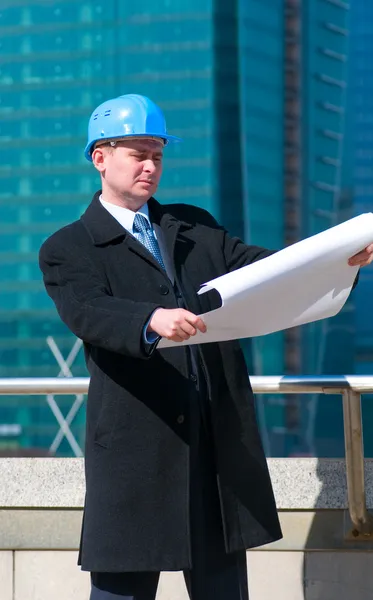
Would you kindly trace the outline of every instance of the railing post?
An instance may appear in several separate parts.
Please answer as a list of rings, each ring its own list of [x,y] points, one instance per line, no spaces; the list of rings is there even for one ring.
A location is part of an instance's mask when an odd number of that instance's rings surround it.
[[[354,538],[361,536],[370,536],[373,532],[373,518],[368,512],[366,505],[364,461],[363,435],[362,422],[361,399],[360,393],[349,390],[343,391],[343,404],[344,426],[347,482],[348,500],[349,510],[354,529],[351,533]]]

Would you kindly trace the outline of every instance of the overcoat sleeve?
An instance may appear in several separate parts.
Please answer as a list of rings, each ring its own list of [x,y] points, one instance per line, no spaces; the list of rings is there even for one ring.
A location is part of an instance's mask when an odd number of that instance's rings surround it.
[[[149,302],[137,302],[127,299],[113,297],[107,288],[105,282],[90,259],[82,254],[81,249],[59,243],[52,237],[42,245],[39,255],[39,262],[47,292],[54,302],[61,319],[76,336],[85,342],[111,351],[137,358],[148,358],[157,345],[144,344],[143,333],[144,327],[154,310],[161,307],[161,305]]]
[[[270,255],[276,252],[276,250],[271,250],[258,246],[246,244],[240,238],[231,236],[223,226],[219,224],[213,216],[205,209],[193,207],[194,211],[197,215],[196,221],[214,231],[215,239],[223,253],[224,262],[228,273],[257,261]]]
[[[229,236],[227,232],[224,232],[224,239],[223,243],[225,259],[228,271],[230,272],[247,265],[262,259],[276,252],[259,246],[245,244],[243,241],[236,237]]]

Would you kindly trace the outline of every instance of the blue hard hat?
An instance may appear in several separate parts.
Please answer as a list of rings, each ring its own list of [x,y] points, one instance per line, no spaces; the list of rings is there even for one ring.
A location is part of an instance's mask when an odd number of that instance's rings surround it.
[[[98,106],[91,115],[88,127],[88,141],[84,152],[87,160],[92,161],[91,153],[95,143],[101,140],[109,140],[114,138],[139,137],[154,137],[163,139],[165,144],[172,142],[181,141],[181,139],[167,134],[165,118],[160,108],[148,98],[144,96],[133,94],[127,94],[107,101]]]

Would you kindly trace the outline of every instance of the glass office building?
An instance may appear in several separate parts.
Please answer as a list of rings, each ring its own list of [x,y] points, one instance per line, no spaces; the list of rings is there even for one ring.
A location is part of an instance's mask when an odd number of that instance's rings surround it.
[[[234,234],[249,237],[256,243],[282,245],[281,204],[281,99],[271,103],[271,95],[281,91],[281,2],[273,12],[267,2],[266,15],[273,13],[272,21],[263,26],[269,40],[275,32],[276,42],[261,55],[261,64],[250,59],[250,52],[260,53],[260,36],[256,34],[253,47],[249,39],[257,25],[267,20],[259,13],[263,3],[253,2],[251,14],[244,14],[243,29],[239,26],[238,5],[217,0],[189,1],[187,7],[182,1],[143,2],[138,9],[118,0],[72,2],[43,0],[3,1],[0,8],[1,65],[0,70],[0,137],[4,158],[1,168],[0,211],[2,234],[0,240],[0,376],[57,376],[67,366],[61,360],[66,359],[73,375],[85,375],[82,352],[73,351],[75,339],[61,322],[43,288],[37,262],[38,248],[48,235],[82,213],[98,185],[98,178],[83,156],[88,118],[93,108],[106,99],[124,93],[134,92],[147,95],[157,101],[166,112],[169,130],[184,139],[184,143],[166,149],[164,177],[157,197],[162,201],[194,203],[211,211]],[[1,402],[1,422],[20,427],[3,429],[3,445],[49,448],[58,428],[55,417],[44,399],[2,397]],[[268,372],[282,369],[282,341],[274,346],[266,342],[263,356]],[[84,409],[81,409],[71,428],[80,444],[83,439]],[[276,144],[276,165],[270,166],[266,156],[274,139]],[[58,404],[66,417],[73,398],[60,398]],[[71,453],[70,445],[64,439],[58,449],[59,454]],[[278,75],[272,87],[266,84],[263,68],[268,70],[268,81],[276,71]],[[264,140],[260,132],[268,116],[272,119]],[[246,84],[253,88],[249,95],[244,94]],[[273,215],[271,222],[267,220],[269,206]],[[17,431],[14,438],[9,438],[8,431]],[[241,147],[245,149],[245,163],[242,159]],[[261,87],[255,99],[255,85]],[[255,172],[250,182],[249,172]],[[253,210],[247,211],[248,201]]]
[[[285,3],[281,0],[238,0],[238,37],[241,131],[242,189],[243,207],[242,212],[243,234],[246,241],[274,249],[281,248],[285,245],[284,176],[284,44],[285,26],[284,13]],[[265,449],[268,455],[282,454],[286,451],[287,427],[285,427],[287,407],[278,395],[263,395],[258,398],[257,409]],[[258,375],[283,374],[285,367],[285,353],[284,334],[278,333],[252,340],[251,371]]]
[[[46,236],[82,214],[100,180],[83,156],[89,114],[103,100],[125,93],[147,94],[165,110],[169,131],[185,139],[183,143],[166,148],[164,174],[157,198],[163,202],[189,202],[206,208],[232,232],[255,244],[277,248],[328,227],[342,216],[346,198],[341,192],[348,18],[347,6],[339,0],[240,0],[230,3],[223,0],[179,0],[143,1],[138,7],[119,0],[60,0],[2,0],[0,7],[0,139],[4,156],[0,170],[0,377],[68,375],[86,375],[82,351],[60,320],[44,290],[37,262],[38,249]],[[256,374],[336,372],[345,356],[338,355],[341,337],[334,338],[323,324],[296,332],[267,336],[244,344],[250,367]],[[58,428],[53,398],[0,398],[0,443],[4,447],[51,448],[62,456],[75,452],[63,436],[56,443]],[[309,403],[294,407],[292,399],[263,397],[257,405],[267,454],[280,455],[311,448],[317,429],[317,409],[311,427],[308,418]],[[84,438],[84,409],[82,405],[70,427],[80,447]],[[58,398],[61,414],[67,417],[75,398]],[[350,313],[341,314],[341,332],[349,322]],[[333,356],[333,365],[325,359]],[[301,446],[306,431],[307,442]]]
[[[348,83],[350,10],[347,3],[340,0],[315,0],[304,4],[302,12],[301,34],[304,40],[302,56],[303,60],[302,79],[302,132],[303,140],[302,155],[301,236],[306,237],[332,226],[352,216],[352,201],[346,167],[350,150],[346,145],[348,106],[347,97]],[[338,316],[331,319],[311,324],[303,328],[301,333],[302,371],[307,374],[343,374],[353,371],[353,307],[354,295]],[[340,397],[313,397],[303,404],[304,450],[309,453],[324,456],[338,456],[344,453],[343,441],[342,406]]]
[[[183,144],[166,150],[165,177],[158,197],[165,202],[191,202],[204,206],[219,216],[215,165],[214,110],[214,22],[210,2],[189,2],[187,11],[183,2],[145,2],[137,9],[117,0],[72,2],[40,0],[2,2],[0,8],[0,138],[2,149],[0,204],[0,376],[57,376],[62,369],[56,358],[60,353],[66,360],[76,341],[60,321],[43,288],[37,262],[38,249],[47,235],[81,215],[100,181],[83,156],[88,118],[93,108],[106,99],[124,93],[135,92],[153,97],[166,111],[170,131],[184,138]],[[58,429],[54,415],[43,399],[2,397],[1,401],[2,443],[8,446],[49,447]],[[76,438],[82,442],[84,414],[82,409],[72,425]],[[78,352],[71,367],[73,375],[85,375],[82,352]],[[73,398],[60,398],[59,404],[65,416]],[[70,445],[64,439],[58,450],[61,454],[71,452]]]
[[[365,0],[356,0],[351,5],[351,65],[350,78],[351,84],[349,98],[350,106],[349,135],[351,146],[353,150],[352,155],[353,204],[355,215],[373,211],[373,51],[373,5]],[[373,275],[372,268],[361,270],[360,281],[355,293],[355,338],[354,351],[355,373],[372,375],[373,363],[373,320],[371,310],[371,299],[373,291]],[[363,404],[364,429],[368,432],[373,421],[373,410],[372,397],[364,396]],[[365,435],[364,439],[366,455],[373,456],[373,443],[370,435]]]
[[[248,108],[245,119],[252,126],[246,138],[247,166],[246,186],[248,201],[247,238],[260,243],[263,236],[265,245],[286,245],[317,233],[350,217],[352,210],[351,184],[345,166],[349,156],[345,143],[349,53],[349,6],[340,0],[287,0],[257,4],[252,2],[241,3],[249,23],[255,13],[261,21],[252,24],[252,29],[246,38],[248,46],[247,63],[251,65],[252,86],[248,79],[244,91]],[[263,357],[271,373],[300,373],[312,375],[324,373],[344,373],[353,371],[353,305],[351,300],[337,317],[291,330],[277,336],[254,340],[254,356]],[[343,451],[343,436],[341,404],[340,398],[320,398],[316,396],[264,397],[265,440],[268,454],[275,455],[301,454],[340,455]],[[260,54],[267,54],[266,63],[260,62]],[[252,88],[251,101],[258,104],[256,108],[248,104]],[[272,351],[274,362],[269,361]]]

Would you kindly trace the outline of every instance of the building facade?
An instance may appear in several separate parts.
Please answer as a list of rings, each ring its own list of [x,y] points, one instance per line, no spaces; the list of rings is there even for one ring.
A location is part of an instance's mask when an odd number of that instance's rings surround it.
[[[284,168],[284,87],[285,83],[284,60],[285,47],[284,43],[285,27],[284,12],[285,4],[283,0],[238,0],[238,40],[240,91],[242,181],[242,194],[243,202],[242,219],[244,239],[248,242],[274,249],[280,249],[285,245]],[[270,455],[284,455],[289,437],[286,424],[289,407],[279,395],[263,395],[257,398],[257,412],[266,453]],[[251,341],[250,372],[260,375],[281,374],[285,369],[285,337],[283,332],[257,338]]]
[[[43,288],[37,262],[38,248],[49,234],[82,214],[100,180],[83,156],[89,113],[104,100],[125,93],[146,94],[165,110],[169,130],[185,141],[166,149],[164,174],[157,198],[161,201],[193,203],[207,209],[233,233],[249,242],[277,249],[330,226],[347,216],[350,201],[343,182],[343,166],[349,14],[347,5],[339,0],[206,0],[142,2],[140,9],[119,0],[73,2],[69,0],[3,0],[0,7],[0,136],[4,159],[0,168],[0,377],[86,375],[81,347],[59,319]],[[346,353],[340,352],[341,342],[350,340],[352,311],[348,308],[332,321],[243,343],[251,373],[260,374],[340,372],[346,369]],[[315,439],[320,435],[330,442],[329,432],[322,432],[323,418],[318,400],[272,397],[258,398],[258,413],[267,455],[316,452]],[[0,397],[0,421],[9,428],[0,429],[0,447],[52,449],[62,456],[78,452],[71,440],[57,439],[55,399]],[[84,443],[84,404],[71,397],[60,397],[57,403],[66,419],[75,400],[80,407],[70,427],[79,448]]]
[[[352,216],[352,199],[348,189],[349,184],[345,168],[348,152],[345,142],[347,128],[346,123],[348,107],[347,99],[349,67],[349,44],[350,12],[348,3],[338,0],[312,0],[304,1],[294,9],[298,12],[301,70],[299,102],[301,115],[300,138],[301,149],[299,218],[298,223],[300,237],[304,238],[336,225]],[[305,326],[300,331],[300,366],[303,373],[312,375],[350,373],[353,369],[353,295],[339,315],[333,318]],[[302,399],[300,429],[303,438],[299,440],[300,448],[306,453],[319,456],[340,456],[344,453],[343,442],[342,404],[340,397],[322,397],[316,395]]]
[[[373,5],[365,0],[356,0],[351,6],[351,60],[349,104],[350,108],[349,129],[349,138],[352,150],[350,166],[353,184],[352,190],[354,211],[356,215],[372,211],[373,203],[372,199],[373,193]],[[355,373],[371,375],[373,367],[373,320],[371,314],[370,301],[373,291],[373,277],[372,268],[361,270],[360,281],[355,293],[355,317],[354,321],[355,335],[354,353]],[[364,431],[369,431],[373,418],[372,397],[364,396],[363,403]],[[365,435],[364,441],[366,456],[373,456],[373,443],[370,435]]]
[[[129,92],[145,94],[157,101],[166,113],[169,130],[184,139],[183,143],[166,149],[164,177],[157,196],[161,201],[194,203],[207,209],[234,234],[276,247],[282,246],[281,201],[281,165],[282,121],[280,96],[273,104],[271,96],[281,92],[281,2],[273,12],[268,1],[264,4],[273,22],[266,26],[264,17],[258,13],[262,3],[254,2],[241,30],[238,12],[245,10],[245,3],[227,3],[220,0],[191,0],[187,6],[181,1],[143,2],[138,10],[118,0],[73,2],[47,0],[23,1],[5,0],[1,6],[0,136],[6,159],[1,168],[0,213],[1,220],[0,255],[1,270],[0,283],[0,376],[56,376],[69,368],[73,375],[85,375],[82,352],[76,350],[75,340],[60,321],[43,288],[37,263],[38,248],[48,235],[68,222],[79,217],[99,184],[98,176],[83,157],[88,119],[92,110],[105,99]],[[7,425],[19,425],[18,433],[12,440],[4,431],[3,446],[49,448],[56,432],[56,416],[44,399],[3,397],[0,401],[1,419]],[[267,373],[282,368],[282,340],[273,344],[265,341],[261,353]],[[276,41],[268,51],[260,53],[260,35],[254,40],[255,50],[248,38],[259,23],[269,41],[275,32]],[[70,428],[82,446],[84,433],[84,411],[82,407]],[[66,416],[75,398],[58,398],[62,413]],[[276,144],[276,165],[272,168],[266,159],[274,139]],[[58,449],[59,454],[71,453],[70,444],[64,439]],[[250,51],[261,54],[261,64],[250,59]],[[279,74],[273,86],[266,85],[275,72]],[[252,88],[248,97],[244,92],[247,82]],[[246,354],[250,361],[250,347],[245,343]],[[266,141],[261,134],[262,126],[266,128]],[[270,205],[271,222],[266,222]],[[269,115],[272,125],[265,125]]]
[[[287,0],[259,3],[257,13],[261,22],[255,24],[246,39],[251,39],[247,59],[252,68],[253,80],[246,83],[246,98],[258,103],[259,110],[247,103],[246,121],[255,125],[246,137],[248,151],[246,182],[248,214],[246,239],[253,239],[258,243],[266,235],[265,244],[271,247],[271,240],[280,247],[320,232],[352,216],[351,172],[344,169],[351,155],[345,144],[348,84],[350,11],[348,5],[340,0]],[[353,297],[337,317],[253,341],[253,357],[264,360],[264,369],[257,366],[256,373],[317,374],[335,374],[353,372]],[[274,456],[304,454],[334,456],[343,454],[343,429],[341,401],[339,397],[299,396],[265,396],[258,407],[262,421],[267,454]],[[272,70],[260,63],[258,52],[272,53]],[[246,2],[244,10],[249,19],[255,11],[256,2]],[[259,94],[260,79],[265,84],[267,95]],[[260,197],[269,187],[269,193],[266,199]],[[275,361],[270,362],[271,350]]]
[[[67,359],[76,341],[60,321],[43,288],[37,262],[38,248],[49,234],[82,214],[99,182],[93,168],[83,157],[89,115],[96,106],[106,99],[124,93],[135,92],[153,97],[165,110],[170,130],[184,138],[184,143],[166,150],[165,173],[159,197],[164,202],[192,202],[205,207],[219,216],[219,199],[214,194],[216,186],[214,121],[214,66],[213,7],[210,2],[189,1],[187,10],[182,2],[142,3],[140,10],[116,0],[75,2],[42,0],[30,2],[5,0],[0,7],[1,64],[0,69],[0,137],[4,157],[0,171],[2,183],[0,194],[0,376],[57,376],[61,370],[61,358]],[[55,416],[43,399],[4,397],[0,399],[1,421],[9,427],[3,429],[3,446],[49,448],[56,431]],[[84,409],[74,420],[72,428],[81,446],[84,433]],[[81,350],[70,367],[74,375],[86,374]],[[74,398],[58,398],[62,413],[67,414]],[[64,439],[58,452],[71,453],[71,447]]]

